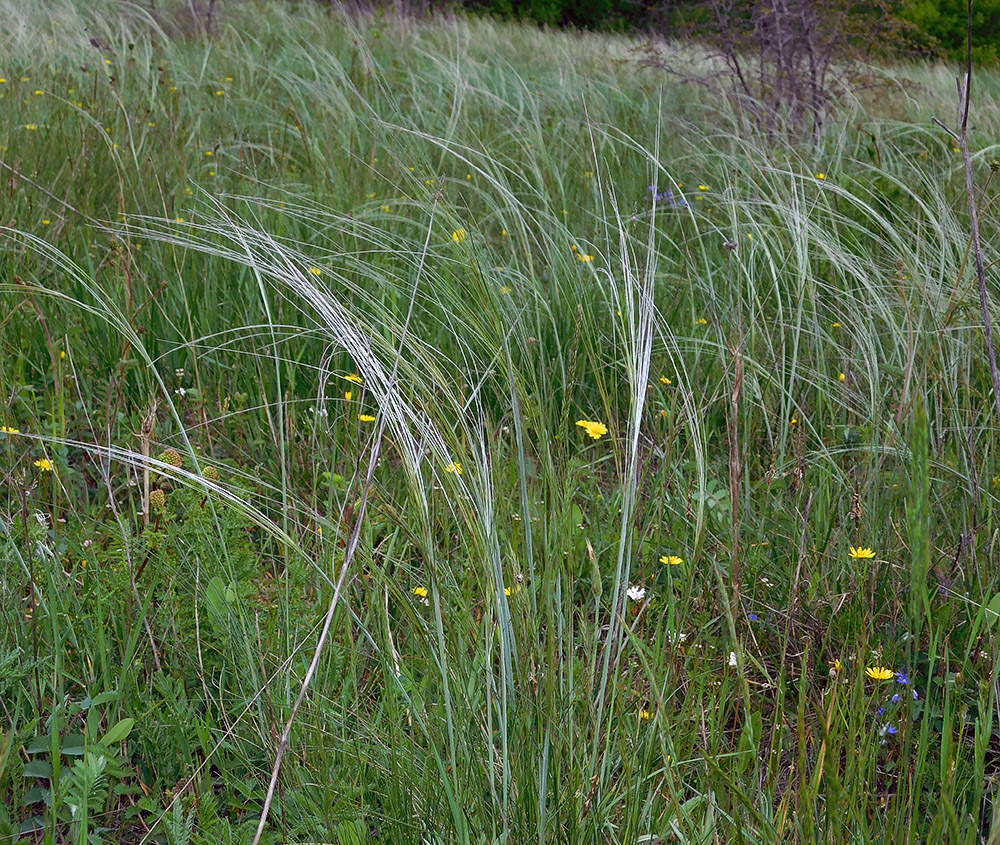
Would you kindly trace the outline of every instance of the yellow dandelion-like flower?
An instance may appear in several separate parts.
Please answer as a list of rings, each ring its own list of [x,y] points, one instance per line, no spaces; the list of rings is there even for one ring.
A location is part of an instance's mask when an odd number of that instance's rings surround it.
[[[365,422],[375,422],[376,417],[371,415],[365,414],[359,414],[358,421]]]
[[[588,263],[593,262],[594,256],[590,254],[578,253],[577,255],[578,259],[582,262]]]
[[[34,466],[38,467],[41,471],[53,471],[54,467],[52,463],[49,459],[43,458],[38,460],[34,461]]]
[[[849,547],[849,556],[853,559],[871,559],[875,557],[875,553],[871,547],[855,547]]]
[[[817,172],[815,175],[817,179],[821,180],[825,180],[826,176],[826,174],[822,172]]]
[[[467,236],[467,231],[463,228],[459,228],[452,233],[452,238],[456,243],[460,243],[465,240]]]
[[[709,186],[700,184],[697,188],[702,191],[707,191],[709,190]]]
[[[381,212],[387,213],[391,212],[391,208],[389,205],[385,204],[380,207]]]
[[[309,267],[308,270],[309,273],[315,276],[319,276],[322,274],[322,270],[317,267]]]
[[[37,130],[37,125],[35,124],[26,124],[24,128],[29,131],[33,131]]]
[[[454,473],[458,475],[461,475],[463,471],[461,464],[454,461],[445,466],[444,471],[450,473]]]
[[[663,376],[661,376],[659,380],[662,384],[667,385],[668,385],[672,384],[672,380],[670,378]]]
[[[880,666],[866,667],[866,675],[876,681],[883,681],[892,679],[895,675],[895,673],[892,669]]]
[[[21,433],[19,429],[14,428],[5,426],[0,426],[0,433],[9,434],[17,434]]]
[[[843,668],[843,664],[839,658],[837,658],[833,661],[830,661],[829,664],[833,672],[838,674],[842,672]]]
[[[604,423],[596,421],[581,420],[576,421],[576,425],[584,429],[589,436],[596,440],[608,433],[608,428]]]
[[[522,589],[520,584],[516,584],[513,588],[509,587],[505,587],[504,591],[506,596],[510,596],[516,593],[519,593]]]
[[[426,598],[428,595],[428,591],[426,587],[422,586],[418,586],[411,589],[411,593],[415,595],[420,598]]]
[[[362,384],[363,380],[361,376],[357,373],[352,373],[346,376],[346,380],[358,384]]]
[[[353,395],[353,391],[346,391],[344,395],[345,400],[349,402],[351,401]]]
[[[643,721],[649,721],[651,718],[651,713],[648,709],[643,709],[639,711],[639,719]]]
[[[660,562],[666,565],[678,565],[682,564],[685,560],[681,557],[676,555],[665,555],[660,558]]]
[[[706,318],[702,317],[697,319],[697,324],[701,325],[705,325],[709,322]]]
[[[844,372],[840,372],[838,377],[841,382],[845,382],[846,380],[846,375]]]

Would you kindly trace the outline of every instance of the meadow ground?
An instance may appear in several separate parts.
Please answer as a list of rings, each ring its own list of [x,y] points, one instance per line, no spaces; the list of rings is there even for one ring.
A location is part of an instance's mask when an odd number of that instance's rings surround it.
[[[929,118],[954,115],[954,74],[944,67],[902,66],[840,109],[817,144],[761,134],[708,91],[637,65],[636,41],[471,20],[343,19],[314,4],[228,4],[210,32],[164,5],[0,0],[0,375],[0,841],[248,843],[259,821],[276,753],[343,572],[329,634],[292,730],[263,842],[363,842],[994,842],[1000,829],[997,630],[1000,467],[960,156]],[[998,259],[992,163],[1000,130],[1000,74],[975,77],[972,142],[988,263]]]

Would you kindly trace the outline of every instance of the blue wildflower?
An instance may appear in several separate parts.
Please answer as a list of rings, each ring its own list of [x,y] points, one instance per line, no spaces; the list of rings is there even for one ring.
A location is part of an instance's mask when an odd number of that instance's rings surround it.
[[[687,201],[682,198],[678,200],[671,188],[661,192],[657,192],[655,184],[648,189],[653,193],[653,199],[655,203],[663,203],[673,208],[684,208],[688,207]]]
[[[896,673],[896,680],[898,684],[905,685],[910,685],[910,680],[906,671],[902,670]]]
[[[897,703],[901,700],[901,696],[898,694],[894,694],[891,699],[892,703]]]

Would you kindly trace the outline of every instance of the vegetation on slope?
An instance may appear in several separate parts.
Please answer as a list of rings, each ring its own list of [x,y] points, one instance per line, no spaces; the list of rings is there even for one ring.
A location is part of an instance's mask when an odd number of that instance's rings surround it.
[[[999,470],[959,156],[930,122],[954,89],[948,70],[907,67],[908,83],[847,105],[807,149],[758,132],[705,95],[637,65],[631,41],[471,21],[332,18],[326,9],[265,4],[233,9],[210,37],[185,18],[156,19],[140,7],[66,2],[1,8],[0,161],[5,172],[0,287],[0,801],[0,835],[50,841],[246,842],[256,828],[281,732],[298,694],[355,530],[359,540],[314,682],[296,719],[265,841],[413,842],[977,841],[995,829],[998,574],[995,545]],[[988,262],[996,259],[991,177],[999,77],[977,80],[974,142]]]

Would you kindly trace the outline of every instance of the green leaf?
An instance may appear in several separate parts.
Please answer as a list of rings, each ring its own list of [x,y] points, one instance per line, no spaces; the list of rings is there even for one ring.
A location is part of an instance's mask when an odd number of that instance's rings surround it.
[[[25,766],[24,771],[24,777],[33,777],[51,779],[53,771],[51,763],[46,760],[37,759],[29,761]]]
[[[42,736],[34,737],[25,748],[25,752],[29,754],[43,753],[51,750],[51,746],[52,740],[50,736]]]
[[[109,729],[107,733],[101,738],[100,743],[107,745],[112,745],[123,741],[131,732],[134,726],[134,719],[130,718],[125,718]]]
[[[985,609],[986,615],[986,619],[989,625],[995,625],[1000,618],[1000,593],[996,593],[986,607]]]
[[[82,756],[85,752],[85,742],[84,737],[80,734],[68,734],[63,739],[60,750],[62,754],[70,756]]]

